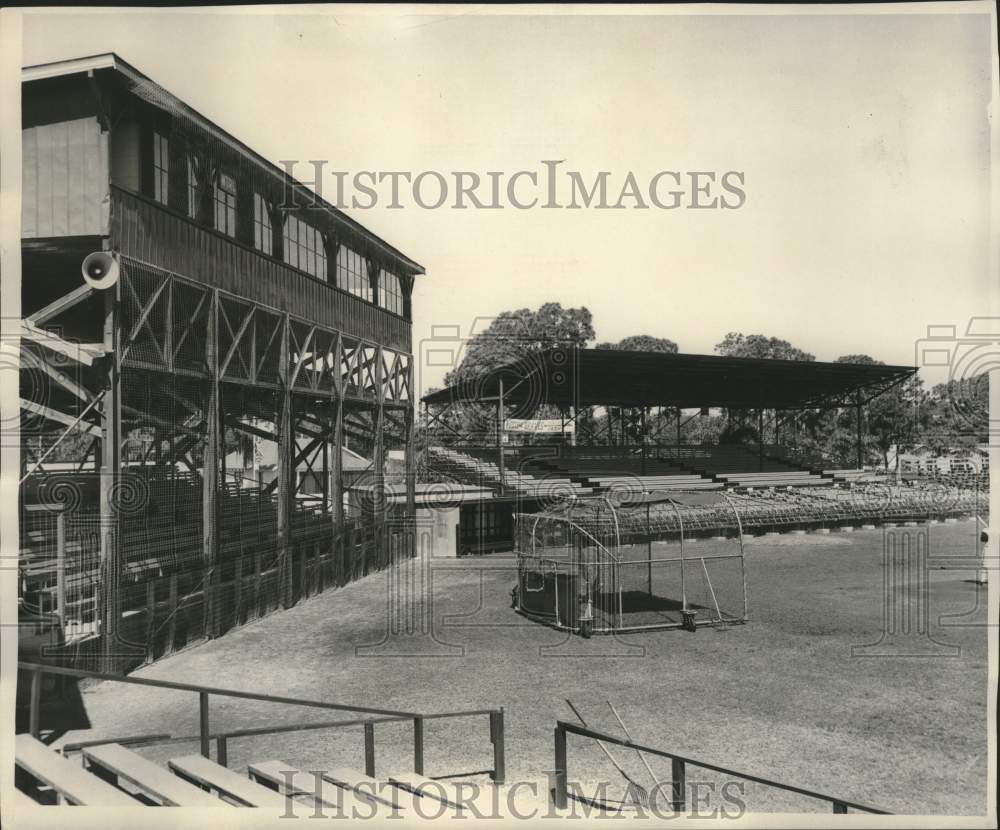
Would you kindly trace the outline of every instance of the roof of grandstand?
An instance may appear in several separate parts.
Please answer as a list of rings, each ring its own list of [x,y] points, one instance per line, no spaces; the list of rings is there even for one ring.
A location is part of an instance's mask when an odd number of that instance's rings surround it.
[[[422,400],[429,405],[498,399],[502,381],[504,402],[515,405],[601,406],[644,407],[655,406],[800,409],[855,405],[858,394],[866,402],[916,373],[913,366],[746,358],[618,350],[552,348],[541,351],[477,376],[472,382],[460,383],[425,395]]]

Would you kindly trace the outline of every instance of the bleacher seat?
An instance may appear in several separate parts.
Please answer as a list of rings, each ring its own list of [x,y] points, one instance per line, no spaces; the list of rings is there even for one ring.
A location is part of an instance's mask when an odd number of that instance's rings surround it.
[[[57,753],[29,734],[20,734],[15,737],[15,765],[57,793],[62,799],[71,804],[85,806],[119,807],[137,806],[138,802],[131,796]]]
[[[264,807],[280,816],[285,813],[287,806],[286,798],[274,790],[256,783],[247,778],[200,755],[191,755],[167,761],[169,768],[181,778],[218,794],[223,800],[233,802],[241,806]]]

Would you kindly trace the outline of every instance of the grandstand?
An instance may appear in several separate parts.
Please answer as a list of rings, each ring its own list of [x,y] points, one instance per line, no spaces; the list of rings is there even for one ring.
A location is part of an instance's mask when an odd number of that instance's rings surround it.
[[[863,469],[864,405],[916,372],[913,367],[735,358],[566,348],[548,350],[484,374],[477,381],[425,395],[429,467],[462,482],[491,488],[496,496],[560,498],[608,495],[621,502],[644,493],[726,492],[737,500],[748,530],[763,532],[890,521],[939,520],[981,510],[980,501],[962,479],[912,477],[899,482]],[[856,411],[857,466],[849,469],[814,456],[799,455],[789,445],[762,442],[765,410],[774,412],[776,434],[781,419],[804,409],[852,408]],[[680,408],[719,407],[743,421],[756,414],[758,443],[683,444],[678,440],[670,444],[644,427],[657,406],[662,426],[664,407],[675,408],[680,436]],[[510,446],[504,438],[503,424],[509,410],[521,417],[542,407],[559,408],[563,420],[576,423],[574,444],[556,441],[549,445]],[[496,416],[478,436],[443,428],[445,417],[471,404],[481,416],[483,405],[496,406]],[[608,436],[586,433],[583,415],[609,411],[634,426],[632,443]],[[711,510],[687,507],[686,526],[709,533],[720,532]],[[676,533],[677,510],[660,505],[663,522],[652,521],[657,533]]]
[[[412,288],[424,269],[113,53],[24,68],[22,78],[24,195],[21,236],[21,414],[22,460],[21,617],[52,625],[51,659],[124,671],[313,594],[413,554],[416,464],[413,441]],[[378,497],[361,516],[345,514],[345,492],[361,472],[344,468],[348,442],[380,494],[390,452],[402,459],[407,498],[393,509]],[[273,458],[273,469],[261,475],[261,456]]]

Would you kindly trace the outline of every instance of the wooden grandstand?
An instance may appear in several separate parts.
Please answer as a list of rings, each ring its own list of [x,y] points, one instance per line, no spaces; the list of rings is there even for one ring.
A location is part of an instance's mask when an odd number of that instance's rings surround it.
[[[413,554],[415,456],[413,444],[412,288],[423,268],[112,53],[25,68],[23,72],[22,360],[21,621],[48,627],[47,657],[108,669],[126,669]],[[359,474],[381,494],[389,451],[403,452],[408,498],[392,506],[377,497],[352,514],[345,496],[342,449],[347,443],[369,467]],[[269,480],[244,474],[263,444],[277,460]]]

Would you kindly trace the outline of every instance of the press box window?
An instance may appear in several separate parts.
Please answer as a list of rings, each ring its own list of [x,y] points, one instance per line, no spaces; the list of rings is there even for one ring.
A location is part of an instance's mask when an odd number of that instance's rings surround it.
[[[380,300],[383,308],[398,315],[402,316],[404,307],[402,290],[399,278],[394,274],[382,268],[380,275]]]
[[[341,245],[338,252],[337,261],[337,286],[344,290],[369,302],[372,302],[372,293],[366,261],[362,256],[344,245]]]
[[[270,215],[267,202],[259,194],[254,193],[254,242],[256,249],[271,256],[273,248],[273,235]]]
[[[284,227],[284,259],[290,265],[321,279],[326,279],[326,256],[321,233],[294,215],[286,216]]]
[[[159,133],[153,132],[153,196],[160,203],[167,204],[169,193],[169,147],[167,138]]]
[[[225,173],[220,173],[215,188],[215,226],[217,230],[230,236],[235,236],[236,230],[236,184],[233,177]]]

